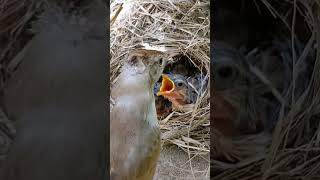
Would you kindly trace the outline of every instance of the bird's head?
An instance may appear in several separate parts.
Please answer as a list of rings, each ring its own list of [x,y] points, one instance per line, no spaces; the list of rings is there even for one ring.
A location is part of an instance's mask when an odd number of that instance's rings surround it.
[[[161,75],[166,64],[166,57],[164,53],[163,52],[154,50],[139,49],[130,53],[128,59],[127,66],[130,66],[130,71],[131,71],[133,72],[131,73],[148,75],[150,79],[152,86],[157,82]]]
[[[228,89],[242,89],[247,86],[249,76],[248,72],[248,68],[245,62],[244,56],[236,49],[227,44],[219,42],[216,42],[213,46],[212,51],[214,51],[213,56],[213,60],[210,65],[212,66],[213,76],[214,82],[216,86],[216,90],[222,91]]]
[[[161,96],[161,95],[167,98],[171,101],[174,100],[182,103],[186,103],[185,101],[187,97],[188,86],[186,81],[184,77],[183,76],[175,75],[171,75],[163,74],[162,77],[162,82],[158,92],[156,94],[157,96]]]

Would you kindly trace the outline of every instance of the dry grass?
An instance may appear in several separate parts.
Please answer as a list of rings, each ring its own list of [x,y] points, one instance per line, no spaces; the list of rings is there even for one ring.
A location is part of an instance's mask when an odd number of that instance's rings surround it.
[[[111,27],[111,36],[110,43],[111,49],[110,73],[111,85],[115,82],[120,69],[127,53],[137,46],[145,44],[149,46],[162,49],[171,57],[179,55],[184,55],[188,57],[189,61],[196,65],[200,72],[205,74],[209,78],[210,67],[209,30],[209,1],[183,0],[161,0],[157,1],[149,0],[143,1],[124,1],[122,9],[118,16],[115,15],[120,7],[122,2],[115,1],[111,3],[111,18],[115,20]],[[209,151],[209,131],[210,127],[209,114],[210,110],[209,97],[209,88],[202,93],[198,95],[198,99],[193,111],[182,113],[174,111],[166,117],[160,120],[160,126],[162,133],[162,138],[164,143],[174,144],[180,147],[190,154],[207,154]],[[174,62],[172,58],[168,62]]]
[[[0,92],[4,85],[7,78],[8,78],[19,63],[21,58],[16,57],[22,50],[25,45],[30,39],[32,35],[28,31],[28,26],[31,19],[36,14],[41,3],[40,1],[28,0],[0,0]]]
[[[281,6],[270,0],[261,0],[262,4],[266,6],[272,14],[283,22],[289,33],[288,39],[290,39],[292,49],[297,49],[295,36],[297,36],[297,29],[296,19],[298,12],[304,17],[309,27],[311,34],[308,41],[302,49],[302,53],[298,54],[296,51],[292,50],[291,55],[293,64],[290,70],[291,74],[291,80],[287,95],[282,101],[278,100],[281,104],[277,125],[272,135],[264,134],[254,135],[225,140],[220,137],[218,133],[214,133],[213,140],[213,149],[224,152],[226,157],[232,160],[238,160],[238,163],[230,163],[214,160],[211,163],[211,172],[215,179],[241,180],[258,179],[320,179],[320,106],[320,36],[320,5],[319,1],[290,0],[281,2],[287,10],[286,12],[276,10]],[[295,91],[299,88],[296,81],[301,69],[301,62],[307,61],[307,55],[310,55],[316,51],[315,56],[311,57],[315,62],[312,75],[311,80],[306,89],[304,89],[301,96],[296,96]],[[263,74],[256,72],[261,79],[267,78]],[[291,16],[286,15],[291,14]]]
[[[23,49],[27,42],[31,39],[31,35],[27,33],[27,26],[30,20],[37,11],[36,10],[40,3],[33,0],[0,0],[0,99],[1,101],[2,92],[7,79],[8,79],[22,59],[19,55],[23,54]],[[0,161],[3,159],[8,151],[14,136],[16,132],[12,122],[8,119],[0,106],[0,142]]]

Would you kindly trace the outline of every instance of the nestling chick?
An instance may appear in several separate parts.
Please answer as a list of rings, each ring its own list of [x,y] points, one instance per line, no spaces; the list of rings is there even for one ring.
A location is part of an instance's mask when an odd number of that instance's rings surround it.
[[[162,74],[165,64],[165,56],[160,52],[152,50],[148,50],[138,49],[129,54],[128,60],[124,65],[117,81],[114,87],[111,91],[115,104],[111,112],[110,157],[110,174],[112,180],[151,180],[154,175],[161,147],[160,142],[160,132],[158,124],[153,89],[155,84]]]
[[[162,96],[172,102],[172,106],[174,110],[175,109],[179,111],[187,111],[192,110],[193,105],[192,102],[192,98],[195,96],[192,96],[193,91],[188,83],[186,78],[182,75],[178,74],[163,74],[162,77],[162,83],[158,93],[157,91],[157,96]]]
[[[207,85],[208,79],[204,77],[199,73],[193,76],[187,78],[185,75],[173,73],[168,74],[162,74],[162,83],[157,83],[155,87],[155,93],[160,100],[163,97],[168,100],[172,103],[172,109],[184,112],[191,111],[193,108],[197,100],[199,94],[203,93]],[[164,107],[159,103],[165,103],[162,101],[156,101],[158,107]]]
[[[226,112],[228,108],[233,111],[235,116],[228,117],[230,123],[226,123],[231,127],[223,127],[223,129],[232,129],[242,133],[254,133],[262,129],[262,123],[260,117],[259,112],[255,111],[256,101],[255,93],[252,88],[252,79],[249,68],[244,56],[234,48],[229,45],[225,43],[216,41],[212,49],[214,55],[212,63],[213,68],[214,79],[213,90],[215,91],[212,95],[214,100],[216,98],[217,101],[221,100],[221,102],[214,102],[215,104],[219,104],[225,107],[220,107],[213,112],[214,121],[213,125],[215,128],[215,122],[220,118],[220,122],[222,120],[221,117],[216,117],[216,115],[221,114],[221,112]],[[236,132],[228,133],[229,134],[236,134]]]

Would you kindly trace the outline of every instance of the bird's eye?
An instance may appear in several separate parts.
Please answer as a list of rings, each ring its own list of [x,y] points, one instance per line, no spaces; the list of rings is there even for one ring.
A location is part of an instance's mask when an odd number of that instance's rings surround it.
[[[179,87],[183,86],[183,83],[182,82],[178,82],[177,85]]]

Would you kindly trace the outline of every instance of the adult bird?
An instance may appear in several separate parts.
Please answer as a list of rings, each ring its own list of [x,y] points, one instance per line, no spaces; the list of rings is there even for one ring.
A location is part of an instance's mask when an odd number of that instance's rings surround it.
[[[90,3],[77,15],[66,13],[58,7],[50,5],[31,28],[37,32],[30,42],[16,72],[6,85],[4,96],[4,104],[6,113],[16,124],[16,136],[1,170],[0,179],[5,180],[21,180],[25,179],[36,180],[72,180],[105,179],[106,175],[105,169],[106,163],[105,129],[107,124],[105,114],[106,70],[104,66],[106,62],[105,32],[106,28],[105,21],[107,9],[106,5],[97,0]]]
[[[154,175],[161,147],[160,140],[160,132],[157,117],[153,89],[155,84],[161,75],[165,65],[165,57],[163,53],[153,50],[138,49],[129,54],[126,62],[123,66],[117,81],[111,91],[112,98],[114,99],[114,104],[111,110],[110,149],[110,175],[112,180],[151,180]]]

